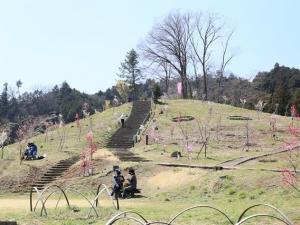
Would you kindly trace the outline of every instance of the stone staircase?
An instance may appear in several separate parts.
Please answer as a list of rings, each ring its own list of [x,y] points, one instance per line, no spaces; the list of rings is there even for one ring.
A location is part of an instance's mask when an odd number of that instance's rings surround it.
[[[133,139],[141,125],[148,119],[151,108],[151,101],[134,101],[130,116],[129,117],[126,121],[125,123],[125,127],[120,128],[110,137],[106,146],[107,148],[120,149],[126,149],[130,148],[134,146],[134,141]]]
[[[74,157],[73,157],[63,160],[60,161],[53,166],[38,180],[32,184],[33,187],[37,187],[40,191],[41,190],[59,177],[65,172],[74,164],[80,159],[78,158],[80,157],[76,156]]]

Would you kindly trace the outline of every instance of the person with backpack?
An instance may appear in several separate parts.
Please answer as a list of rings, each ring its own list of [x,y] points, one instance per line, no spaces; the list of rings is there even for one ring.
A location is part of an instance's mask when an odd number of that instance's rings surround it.
[[[30,154],[32,158],[33,159],[37,159],[37,147],[34,143],[30,143],[31,145],[30,150],[31,148],[31,154]]]
[[[23,154],[22,160],[23,159],[27,160],[31,159],[35,159],[39,158],[37,156],[37,146],[33,143],[28,143],[27,148],[26,148],[24,153]]]
[[[116,169],[115,172],[115,174],[113,178],[113,184],[114,182],[113,190],[111,194],[111,196],[115,195],[115,196],[119,197],[123,188],[123,183],[125,180],[123,175],[122,175],[120,170],[118,169]]]

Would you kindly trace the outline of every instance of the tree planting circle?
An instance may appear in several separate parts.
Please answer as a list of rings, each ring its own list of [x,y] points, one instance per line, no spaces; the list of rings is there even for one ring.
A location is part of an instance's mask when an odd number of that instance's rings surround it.
[[[172,120],[174,122],[184,122],[194,120],[194,117],[192,116],[180,116],[176,117],[173,117]]]

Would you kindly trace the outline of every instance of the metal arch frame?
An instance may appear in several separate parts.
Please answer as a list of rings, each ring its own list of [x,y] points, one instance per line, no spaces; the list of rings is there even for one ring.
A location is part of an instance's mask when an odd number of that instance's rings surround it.
[[[97,217],[99,217],[99,215],[96,208],[94,206],[92,202],[83,194],[79,191],[76,190],[71,187],[67,187],[65,190],[65,191],[69,191],[69,190],[78,194],[84,198],[89,204],[90,205],[90,209],[89,213],[87,217],[91,214],[90,213],[92,210],[93,209]],[[60,197],[56,205],[56,209],[57,207],[57,206],[60,200]]]
[[[99,199],[101,193],[105,190],[106,190],[107,194],[111,199],[112,200],[112,204],[117,210],[119,206],[119,205],[116,206],[113,199],[110,195],[109,191],[106,185],[104,184],[100,184],[97,189],[97,193],[94,199],[95,200],[89,200],[89,198],[85,195],[83,194],[79,191],[73,188],[72,185],[70,185],[65,188],[64,189],[67,194],[67,191],[75,192],[76,193],[83,197],[89,204],[90,206],[87,216],[88,219],[90,215],[91,213],[93,209],[97,217],[99,217],[99,214],[97,210],[98,203],[98,199]],[[61,196],[60,196],[57,202],[56,207],[56,209],[58,205],[61,198]],[[103,189],[100,190],[100,187],[103,186]]]
[[[32,204],[32,199],[33,191],[35,190],[38,196],[38,199],[40,197],[41,193],[37,188],[37,187],[32,186],[30,190],[30,210],[32,213],[33,209]]]
[[[69,185],[64,188],[65,193],[70,190],[75,192],[78,193],[88,201],[90,200],[85,196],[87,195],[84,195],[80,192],[74,189],[73,185]],[[61,194],[57,202],[56,207],[57,208],[61,198],[62,194]],[[90,193],[94,195],[93,191],[92,193],[91,191]]]
[[[132,211],[127,211],[119,213],[111,218],[106,224],[107,225],[111,225],[115,223],[116,221],[126,218],[132,219],[137,222],[138,222],[142,225],[149,224],[147,220],[140,214],[136,212]],[[126,216],[129,214],[133,214],[139,217],[140,217],[141,220],[135,218],[131,216]]]
[[[240,221],[235,224],[236,225],[240,225],[249,220],[256,217],[266,217],[278,220],[279,221],[280,221],[286,225],[291,225],[291,223],[289,223],[283,219],[279,217],[267,214],[255,214],[250,216],[249,216]]]
[[[237,221],[238,224],[243,218],[246,213],[250,210],[256,207],[262,206],[273,209],[275,211],[286,221],[288,225],[292,225],[293,223],[286,217],[282,211],[272,205],[268,204],[260,203],[261,204],[256,204],[251,206],[244,210]]]
[[[101,192],[103,192],[104,188],[106,190],[107,194],[111,199],[114,207],[118,210],[119,210],[119,203],[118,196],[116,196],[116,200],[115,198],[117,204],[115,205],[114,199],[113,198],[110,194],[109,189],[106,185],[101,183],[100,185],[99,183],[97,190],[95,199],[96,207],[98,206],[99,200],[98,200],[100,196]],[[103,189],[100,190],[101,186],[103,186]]]
[[[193,206],[188,208],[184,210],[183,210],[173,217],[167,224],[170,225],[179,217],[186,212],[194,209],[201,208],[206,208],[213,209],[213,210],[218,212],[224,216],[230,223],[230,224],[234,225],[234,223],[227,215],[227,214],[217,208],[207,205],[195,205],[197,206]]]
[[[120,220],[127,219],[128,220],[132,220],[140,224],[140,225],[144,225],[146,224],[142,221],[134,217],[128,216],[124,217],[121,217],[117,218],[113,221],[111,221],[113,222],[109,224],[114,224],[116,222]]]
[[[42,205],[41,212],[40,211],[40,216],[44,215],[43,214],[43,210],[45,212],[45,216],[47,216],[47,213],[45,205],[48,199],[55,193],[59,191],[60,190],[56,190],[52,191],[45,199],[44,197],[44,201],[41,201]],[[37,204],[34,209],[35,212],[37,206]],[[70,208],[70,207],[68,204],[69,208]]]
[[[41,215],[42,217],[42,213],[44,209],[44,211],[46,216],[47,216],[47,214],[45,206],[45,201],[54,193],[58,191],[61,191],[64,196],[68,206],[70,209],[70,206],[68,198],[65,192],[60,186],[56,185],[51,185],[44,188],[41,192],[36,188],[38,187],[32,187],[30,191],[30,209],[31,213],[33,211],[35,212],[37,206],[40,201],[42,205]],[[38,198],[35,205],[34,210],[32,206],[33,201],[32,200],[33,190],[35,190],[38,196]],[[52,192],[47,196],[45,200],[43,200],[43,196],[46,191],[53,187],[55,187],[59,189]]]
[[[281,222],[286,225],[293,225],[293,224],[280,210],[273,206],[268,204],[257,204],[247,208],[240,216],[237,222],[235,223],[222,211],[214,207],[207,205],[199,205],[188,208],[184,210],[179,213],[168,222],[161,222],[157,221],[149,222],[140,214],[136,212],[132,211],[128,211],[122,212],[116,215],[109,220],[106,224],[107,225],[112,225],[116,222],[120,220],[125,219],[133,220],[138,223],[142,225],[172,225],[173,222],[180,216],[184,213],[190,210],[192,210],[198,208],[209,208],[214,210],[220,213],[227,218],[227,219],[231,224],[232,225],[240,225],[245,223],[245,222],[254,218],[261,217],[267,217]],[[268,207],[272,209],[278,213],[278,215],[264,214],[254,214],[247,217],[243,218],[246,212],[247,212],[251,209],[259,206],[263,206]],[[132,214],[137,216],[141,218],[138,218],[134,217],[127,214]]]
[[[40,216],[43,216],[43,211],[46,217],[47,216],[46,203],[51,196],[55,193],[60,191],[61,192],[55,208],[57,208],[60,201],[62,194],[64,196],[66,201],[69,208],[70,210],[70,204],[67,196],[67,192],[69,191],[74,192],[78,194],[82,197],[89,203],[90,207],[86,218],[90,217],[92,211],[93,209],[97,217],[99,217],[99,214],[97,210],[98,203],[100,195],[105,191],[112,201],[112,204],[118,211],[119,207],[119,203],[118,199],[116,199],[117,203],[116,205],[115,202],[113,198],[110,194],[110,192],[108,188],[105,184],[100,184],[97,189],[97,191],[96,196],[92,199],[94,200],[89,200],[87,196],[76,190],[70,185],[64,188],[63,188],[58,185],[52,185],[48,186],[41,191],[38,190],[37,187],[32,187],[30,191],[30,212],[34,211],[35,212],[39,202],[41,202],[42,206],[40,214]],[[35,203],[34,209],[33,206],[33,200],[32,200],[34,190],[37,194],[37,200]],[[54,187],[57,189],[51,192],[45,197],[45,193],[52,187]],[[102,189],[100,188],[103,187]]]
[[[116,206],[113,198],[113,196],[111,196],[109,190],[105,184],[100,184],[97,189],[97,193],[95,197],[91,206],[92,207],[95,208],[95,205],[97,208],[98,204],[99,198],[102,193],[102,192],[106,191],[107,195],[109,196],[112,201],[112,205],[114,206],[116,210],[119,210],[119,205],[118,198],[116,198],[117,204]],[[90,216],[92,208],[90,208],[89,212],[87,216],[88,217]],[[100,191],[100,187],[103,186],[103,187]]]

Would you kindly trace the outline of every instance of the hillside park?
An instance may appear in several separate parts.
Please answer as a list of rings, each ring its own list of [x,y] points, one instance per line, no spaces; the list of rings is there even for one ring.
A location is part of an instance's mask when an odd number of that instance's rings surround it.
[[[151,109],[144,124],[140,127],[138,133],[131,139],[135,142],[133,148],[106,148],[110,138],[118,129],[122,129],[119,119],[122,114],[129,116],[132,108],[132,102],[117,106],[65,125],[51,128],[46,133],[24,139],[17,143],[7,146],[3,150],[4,155],[0,165],[0,215],[1,221],[14,221],[19,224],[155,224],[300,224],[299,182],[297,183],[299,160],[298,144],[293,137],[300,124],[297,118],[287,117],[239,108],[228,105],[196,100],[164,100],[159,104],[151,103]],[[108,190],[112,186],[113,168],[117,164],[120,168],[123,174],[127,175],[128,168],[134,168],[138,179],[138,192],[133,198],[116,200],[110,197]],[[40,188],[33,188],[37,181],[55,165],[61,161],[71,158],[75,159],[63,172],[52,180],[46,180]],[[39,160],[20,160],[20,151],[29,141],[37,144],[39,151],[46,158]],[[83,156],[86,151],[90,153],[88,165],[84,162],[88,159]],[[99,196],[97,190],[100,184],[105,184],[99,187],[102,192]],[[98,146],[91,150],[91,142]],[[30,193],[32,189],[32,205],[30,205]],[[239,218],[245,209],[254,206],[247,211]],[[125,122],[125,127],[130,125]]]

